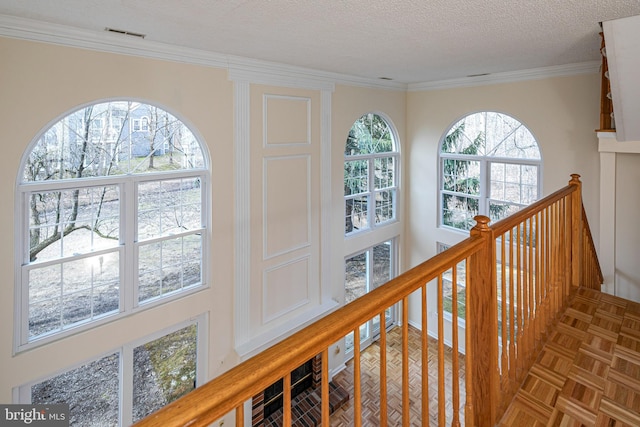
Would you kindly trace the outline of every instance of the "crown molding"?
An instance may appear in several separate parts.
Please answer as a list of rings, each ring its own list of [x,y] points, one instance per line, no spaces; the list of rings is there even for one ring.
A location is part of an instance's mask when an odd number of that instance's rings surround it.
[[[599,72],[601,61],[587,62],[545,67],[507,72],[495,73],[482,76],[458,78],[438,81],[409,84],[407,90],[411,92],[416,91],[424,91],[488,85],[542,79],[565,76],[584,74],[591,74]]]
[[[406,91],[408,84],[398,82],[373,79],[316,70],[195,49],[188,48],[105,32],[100,32],[0,14],[0,36],[30,41],[41,42],[105,52],[227,69],[231,80],[284,86],[309,87],[333,91],[336,84],[382,89]]]
[[[348,75],[323,71],[194,49],[104,32],[100,32],[0,14],[0,36],[119,54],[228,69],[230,80],[284,86],[307,87],[333,91],[336,84],[361,87],[402,91],[423,91],[495,84],[599,72],[600,61],[563,65],[491,74],[484,76],[479,76],[410,84]]]
[[[336,84],[340,84],[378,89],[383,89],[403,91],[407,91],[407,84],[398,82],[360,77],[322,71],[242,57],[229,56],[228,72],[230,81],[247,81],[260,84],[274,84],[280,86],[300,87],[311,88],[333,92]]]
[[[208,66],[227,68],[227,57],[223,55],[150,41],[122,35],[81,29],[29,19],[0,15],[0,36],[59,45],[112,53]]]
[[[241,57],[229,57],[228,68],[228,77],[231,81],[280,86],[334,91],[335,87],[335,80],[321,75],[315,71],[297,67],[289,66]]]

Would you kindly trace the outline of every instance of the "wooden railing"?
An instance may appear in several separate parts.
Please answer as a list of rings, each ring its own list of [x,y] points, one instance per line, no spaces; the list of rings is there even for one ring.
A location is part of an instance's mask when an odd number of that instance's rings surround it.
[[[205,384],[136,424],[141,427],[205,426],[234,411],[236,426],[245,426],[244,404],[274,382],[284,379],[283,426],[291,426],[290,372],[317,354],[322,354],[322,425],[330,426],[329,403],[329,347],[353,331],[354,337],[353,384],[353,426],[362,426],[362,369],[360,357],[360,325],[377,316],[380,322],[380,356],[379,425],[388,425],[387,372],[387,339],[385,310],[396,304],[401,305],[402,367],[402,400],[401,417],[403,426],[415,425],[415,412],[426,426],[432,418],[440,425],[492,426],[498,421],[545,341],[547,333],[579,285],[598,289],[603,280],[582,206],[580,177],[573,174],[568,186],[490,227],[488,217],[478,216],[469,238],[419,265]],[[409,297],[420,299],[421,311],[421,327],[420,361],[409,360]],[[429,287],[436,287],[435,311],[437,324],[437,364],[429,364],[429,318],[434,310],[428,300]],[[420,364],[421,379],[409,381],[410,364]],[[445,361],[446,324],[450,334],[451,360]],[[466,305],[465,320],[459,313],[463,297]],[[445,313],[443,300],[450,298],[451,309]],[[437,414],[430,410],[430,403],[437,401]],[[437,396],[430,394],[430,384],[437,389]],[[450,368],[445,376],[445,362]],[[410,399],[412,393],[420,399]]]

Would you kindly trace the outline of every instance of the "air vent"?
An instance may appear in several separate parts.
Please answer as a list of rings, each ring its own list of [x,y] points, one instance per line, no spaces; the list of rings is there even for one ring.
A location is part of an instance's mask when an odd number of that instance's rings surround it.
[[[139,38],[143,39],[147,36],[144,34],[129,31],[116,29],[107,27],[106,29],[105,27],[105,31],[113,33],[125,35]]]

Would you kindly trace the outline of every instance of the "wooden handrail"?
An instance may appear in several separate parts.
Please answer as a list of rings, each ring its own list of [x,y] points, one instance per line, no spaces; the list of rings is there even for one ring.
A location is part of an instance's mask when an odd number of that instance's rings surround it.
[[[454,259],[465,259],[478,250],[483,241],[476,237],[469,237],[459,244],[439,254],[391,280],[386,284],[370,292],[321,319],[205,384],[181,398],[169,404],[137,423],[139,427],[158,426],[206,426],[223,416],[290,372],[294,368],[327,348],[353,330],[355,325],[359,326],[380,313],[380,307],[390,307],[448,269]]]
[[[546,197],[535,202],[505,218],[491,225],[491,227],[495,235],[501,235],[508,231],[528,218],[540,212],[545,208],[573,193],[577,189],[573,186],[569,185],[553,193]]]
[[[575,206],[582,208],[579,195],[581,187],[577,175],[573,175],[568,186],[491,226],[487,217],[476,217],[477,224],[467,239],[402,274],[385,284],[326,316],[138,422],[139,427],[206,426],[235,410],[237,426],[244,426],[243,405],[247,401],[312,357],[321,354],[323,359],[322,404],[323,425],[328,425],[328,348],[351,332],[355,335],[355,371],[360,375],[359,350],[359,326],[379,315],[384,326],[385,309],[402,301],[403,315],[403,420],[409,421],[407,336],[408,332],[408,296],[418,290],[422,291],[422,352],[424,366],[427,346],[426,285],[436,279],[439,287],[438,328],[442,335],[442,282],[445,271],[452,271],[453,282],[457,281],[455,271],[459,263],[467,262],[466,286],[467,312],[465,336],[459,341],[466,343],[465,369],[467,373],[464,407],[464,426],[494,425],[513,393],[547,329],[569,296],[574,279],[572,265],[579,262],[582,276],[600,270],[586,219],[580,215],[580,229],[574,226]],[[359,384],[356,380],[354,395],[355,411],[360,408]],[[452,324],[457,325],[457,299],[453,297]],[[291,424],[290,407],[284,409],[284,427]],[[497,277],[498,254],[502,252],[501,276]],[[453,398],[457,405],[460,395],[457,383],[454,387]],[[428,389],[423,365],[422,393]],[[595,287],[602,278],[601,273],[589,286]],[[454,413],[452,424],[459,425],[459,414]],[[362,423],[357,412],[353,417],[356,425]],[[289,405],[290,397],[285,388],[284,401]],[[458,349],[457,328],[453,349]],[[381,342],[386,342],[386,334],[381,330]],[[422,404],[426,411],[430,402],[423,400]],[[438,401],[444,396],[443,391],[438,391]],[[386,405],[380,416],[387,417]],[[581,245],[574,244],[572,239],[580,239]],[[508,261],[504,241],[508,241]],[[439,419],[444,423],[445,415],[439,413]],[[440,339],[438,351],[442,352],[443,345]],[[423,413],[423,418],[429,420],[429,414]],[[381,385],[381,393],[386,393],[386,388]],[[503,332],[498,336],[499,323]],[[386,374],[381,365],[381,376]],[[386,396],[381,396],[381,401],[386,402]],[[502,353],[497,351],[500,342]]]

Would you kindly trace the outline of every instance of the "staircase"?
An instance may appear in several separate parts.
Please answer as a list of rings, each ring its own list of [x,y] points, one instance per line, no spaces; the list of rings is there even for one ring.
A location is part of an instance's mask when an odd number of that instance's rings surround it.
[[[615,129],[618,142],[633,141],[640,141],[640,121],[637,116],[640,111],[640,79],[638,79],[638,71],[640,67],[640,15],[603,22],[603,52],[605,56],[603,60],[603,77],[606,72],[606,80],[603,80],[603,88],[610,85],[610,91],[602,91],[609,92],[612,103],[611,111],[615,114],[614,124],[609,124],[609,129]],[[602,100],[602,111],[608,110],[605,92]],[[606,117],[601,118],[601,130],[607,130]]]
[[[548,340],[500,422],[499,426],[640,426],[640,304],[594,290],[580,288],[551,333]]]

